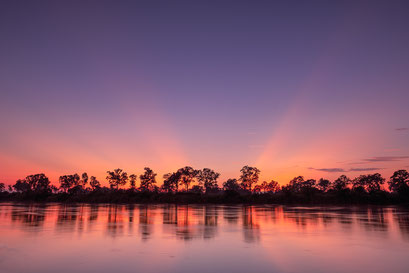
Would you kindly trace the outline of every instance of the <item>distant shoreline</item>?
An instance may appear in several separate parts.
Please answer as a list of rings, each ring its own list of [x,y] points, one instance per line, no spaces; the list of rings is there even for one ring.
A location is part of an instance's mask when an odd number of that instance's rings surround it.
[[[263,193],[249,193],[223,192],[212,194],[186,193],[182,192],[172,193],[132,192],[128,190],[118,190],[110,192],[75,194],[60,193],[54,194],[33,194],[12,193],[4,192],[0,193],[0,202],[41,203],[78,203],[101,204],[200,204],[204,205],[219,204],[268,205],[344,205],[409,205],[409,197],[386,192],[381,192],[377,194],[357,194],[350,191],[342,193],[313,193],[309,195],[305,194]]]

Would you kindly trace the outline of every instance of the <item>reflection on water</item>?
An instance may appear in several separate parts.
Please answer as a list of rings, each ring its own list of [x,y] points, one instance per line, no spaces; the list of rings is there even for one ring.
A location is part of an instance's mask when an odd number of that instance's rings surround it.
[[[0,204],[0,271],[5,273],[12,272],[189,272],[365,272],[405,272],[409,263],[409,214],[407,209],[398,207],[315,207],[200,205],[128,205]]]

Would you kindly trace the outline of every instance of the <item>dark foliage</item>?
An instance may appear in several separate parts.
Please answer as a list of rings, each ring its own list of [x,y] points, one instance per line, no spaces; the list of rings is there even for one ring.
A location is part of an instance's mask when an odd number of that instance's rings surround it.
[[[139,176],[140,187],[136,188],[136,174],[129,175],[121,169],[107,172],[107,177],[110,187],[103,187],[94,175],[88,178],[88,173],[59,176],[60,187],[58,188],[50,183],[49,179],[43,174],[30,175],[23,179],[18,179],[14,185],[6,187],[4,183],[0,183],[0,200],[66,202],[146,203],[272,203],[327,204],[384,204],[409,203],[409,173],[405,170],[397,170],[388,180],[389,190],[384,189],[385,179],[378,173],[366,175],[361,175],[351,180],[343,174],[333,182],[322,178],[317,181],[313,179],[306,179],[302,176],[295,177],[286,185],[282,187],[274,180],[257,184],[260,172],[257,168],[246,166],[241,169],[240,179],[229,179],[222,184],[222,188],[218,187],[217,180],[220,174],[210,169],[195,170],[189,165],[174,172],[164,175],[164,180],[161,187],[156,186],[156,174],[151,169],[146,167],[144,173]],[[125,188],[120,187],[126,187],[128,180],[130,185]],[[181,191],[179,185],[183,186]]]

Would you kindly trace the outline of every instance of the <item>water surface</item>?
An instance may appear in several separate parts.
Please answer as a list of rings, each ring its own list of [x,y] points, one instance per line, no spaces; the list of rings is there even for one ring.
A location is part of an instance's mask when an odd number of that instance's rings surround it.
[[[0,273],[95,272],[159,272],[191,273],[212,272],[312,272],[409,272],[409,210],[398,207],[315,207],[199,205],[110,205],[10,204],[2,203],[0,207]]]

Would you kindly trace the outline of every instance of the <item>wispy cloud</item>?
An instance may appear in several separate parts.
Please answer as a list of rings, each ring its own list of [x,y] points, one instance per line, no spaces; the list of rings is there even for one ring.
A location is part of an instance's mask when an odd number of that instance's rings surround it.
[[[351,172],[368,171],[372,171],[381,170],[384,168],[352,168],[348,169],[338,168],[315,168],[309,167],[308,169],[324,172],[332,173],[339,172]]]
[[[346,172],[345,169],[341,168],[315,168],[309,167],[308,169],[324,172]]]
[[[371,163],[378,162],[392,162],[401,161],[407,159],[409,159],[409,156],[377,156],[379,157],[374,157],[362,159],[359,161],[348,163],[348,165],[355,165]]]
[[[374,157],[363,159],[364,162],[383,162],[398,161],[406,159],[409,159],[409,156],[380,156],[378,157]]]
[[[403,127],[401,128],[397,128],[394,130],[399,131],[405,131],[409,130],[409,127]]]
[[[372,171],[381,170],[385,168],[352,168],[348,170],[352,172],[355,171]]]

